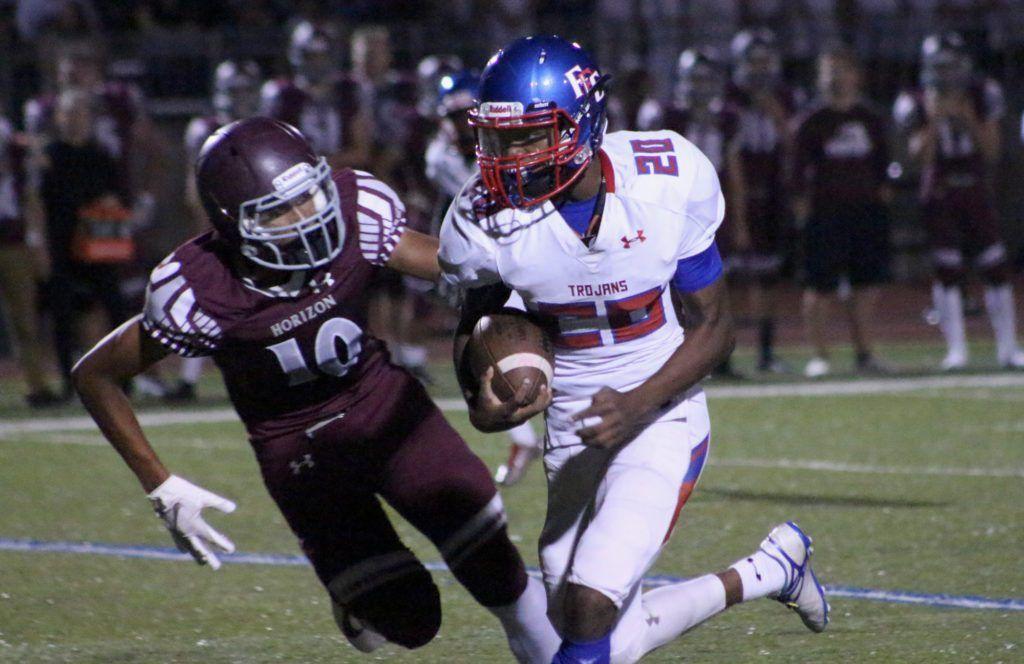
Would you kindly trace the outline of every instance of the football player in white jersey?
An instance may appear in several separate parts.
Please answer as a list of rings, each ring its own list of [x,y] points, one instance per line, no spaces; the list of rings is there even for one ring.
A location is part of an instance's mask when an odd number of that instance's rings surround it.
[[[725,211],[715,168],[698,149],[675,132],[617,132],[604,137],[606,77],[581,47],[554,36],[516,40],[491,58],[482,76],[477,108],[472,113],[480,175],[467,182],[443,221],[439,258],[447,280],[467,290],[455,346],[455,362],[475,426],[484,431],[505,430],[546,409],[545,467],[549,485],[548,512],[540,543],[541,566],[549,597],[549,615],[564,640],[552,662],[633,662],[736,602],[768,596],[793,607],[811,630],[822,631],[828,622],[828,604],[810,565],[810,540],[792,521],[777,526],[755,552],[721,572],[641,594],[640,583],[666,541],[705,464],[710,438],[710,424],[700,380],[731,351],[734,338],[714,235]],[[502,306],[513,291],[551,336],[556,349],[552,387],[526,404],[527,386],[506,403],[498,400],[489,387],[490,372],[473,377],[461,359],[473,324],[479,316]]]
[[[439,193],[439,217],[459,194],[463,185],[475,173],[475,137],[468,123],[468,113],[474,107],[479,88],[479,71],[462,70],[441,76],[437,85],[437,114],[439,118],[438,129],[430,139],[425,156],[425,169],[427,177]],[[523,422],[506,432],[511,441],[508,460],[496,470],[495,481],[502,486],[509,487],[518,484],[531,464],[541,453],[540,440],[529,422]]]

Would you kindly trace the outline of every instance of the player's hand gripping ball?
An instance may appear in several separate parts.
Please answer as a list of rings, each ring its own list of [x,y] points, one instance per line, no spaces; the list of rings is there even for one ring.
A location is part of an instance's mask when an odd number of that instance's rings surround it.
[[[507,309],[499,313],[482,317],[475,326],[466,350],[471,372],[482,381],[477,401],[477,425],[487,429],[501,429],[517,424],[545,409],[550,402],[550,384],[553,376],[554,354],[549,338],[526,314],[517,310]]]

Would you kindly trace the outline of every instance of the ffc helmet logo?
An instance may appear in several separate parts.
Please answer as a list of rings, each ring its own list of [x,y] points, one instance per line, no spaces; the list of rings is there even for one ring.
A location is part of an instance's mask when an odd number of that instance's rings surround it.
[[[582,69],[580,65],[575,65],[564,74],[572,87],[577,99],[584,97],[594,86],[600,76],[599,72],[590,68]],[[604,93],[598,93],[595,95],[595,99],[600,100]]]

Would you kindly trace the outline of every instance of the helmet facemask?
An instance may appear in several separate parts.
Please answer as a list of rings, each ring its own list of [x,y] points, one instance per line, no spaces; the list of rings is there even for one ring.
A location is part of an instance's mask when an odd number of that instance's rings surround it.
[[[477,130],[477,160],[485,187],[500,203],[519,208],[533,207],[564,192],[580,178],[593,157],[604,129],[603,113],[599,111],[593,121],[597,131],[590,136],[581,137],[580,120],[591,112],[591,100],[601,94],[602,80],[590,92],[575,118],[558,106],[521,113],[519,104],[485,103],[470,113],[470,125]],[[535,144],[543,146],[518,154],[507,154],[509,147]]]
[[[340,253],[345,237],[345,231],[340,209],[340,198],[327,161],[322,156],[316,165],[301,163],[288,169],[274,180],[276,192],[244,202],[239,209],[239,227],[242,254],[258,265],[271,269],[289,271],[314,269],[326,265]]]

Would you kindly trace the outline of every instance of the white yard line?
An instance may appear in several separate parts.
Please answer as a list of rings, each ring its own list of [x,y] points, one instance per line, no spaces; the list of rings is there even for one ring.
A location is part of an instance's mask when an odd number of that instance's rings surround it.
[[[794,397],[818,397],[887,394],[944,389],[1024,387],[1024,374],[984,374],[986,375],[937,376],[849,381],[832,381],[753,385],[707,386],[706,390],[710,400]],[[138,417],[142,425],[151,427],[205,423],[224,423],[238,420],[231,408],[187,409],[157,412],[141,412]],[[59,431],[90,431],[96,426],[88,416],[11,419],[0,423],[0,438],[18,434]],[[445,412],[464,412],[467,408],[461,399],[443,399],[436,400],[439,407]]]
[[[774,459],[740,458],[713,458],[708,461],[708,465],[725,467],[744,468],[798,470],[857,474],[880,475],[928,476],[1003,478],[1024,478],[1024,469],[1005,468],[949,467],[927,466],[895,466],[862,464],[805,458],[797,459],[778,458]]]
[[[903,393],[939,389],[1024,387],[1024,374],[991,374],[987,375],[940,376],[837,382],[813,382],[765,385],[708,386],[707,391],[710,399],[730,399],[837,396]],[[1006,468],[973,468],[894,466],[861,464],[811,459],[765,459],[751,458],[713,459],[710,464],[724,467],[747,468],[792,469],[823,472],[887,475],[1010,478],[1024,478],[1024,469]],[[36,434],[34,443],[103,446],[107,444],[100,436],[81,436],[69,432],[95,431],[95,425],[91,418],[84,416],[17,419],[0,423],[0,439]],[[237,422],[237,415],[229,408],[139,413],[142,426],[153,427],[209,423]],[[194,436],[178,442],[183,446],[213,449],[245,449],[242,445],[219,446]],[[461,399],[437,399],[438,407],[447,412],[462,412],[467,408]]]

